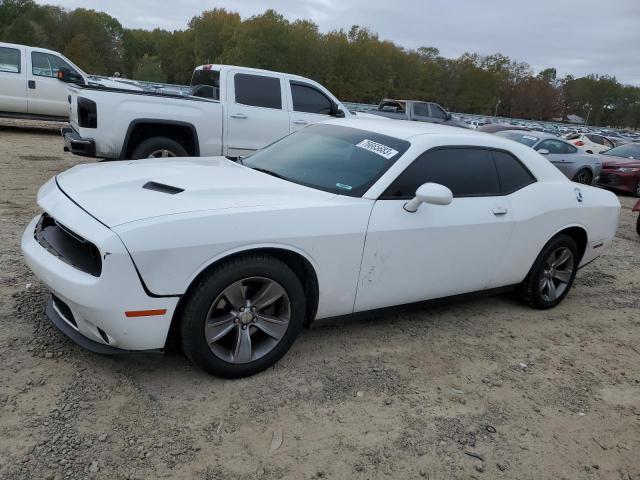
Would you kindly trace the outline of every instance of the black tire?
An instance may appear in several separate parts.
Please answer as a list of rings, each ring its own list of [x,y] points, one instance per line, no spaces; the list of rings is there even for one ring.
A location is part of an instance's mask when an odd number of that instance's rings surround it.
[[[632,195],[637,198],[640,198],[640,182],[639,180],[632,192]]]
[[[185,148],[179,143],[172,139],[164,137],[153,137],[143,141],[135,147],[131,155],[131,159],[142,159],[151,157],[154,152],[161,152],[163,151],[170,152],[170,157],[184,157],[189,156]]]
[[[593,176],[590,170],[586,168],[584,168],[580,170],[574,175],[573,181],[579,183],[587,185],[591,185],[593,178]]]
[[[640,214],[639,214],[637,219],[636,226],[636,231],[640,236]]]
[[[276,363],[288,351],[303,328],[306,306],[304,290],[296,274],[283,262],[276,258],[265,255],[248,255],[222,263],[209,271],[190,292],[182,311],[180,330],[182,347],[185,354],[193,363],[209,373],[224,378],[238,378],[252,375],[266,369]],[[277,282],[285,290],[290,306],[290,318],[286,331],[275,347],[263,356],[246,363],[233,363],[225,360],[214,354],[205,337],[205,323],[213,302],[220,296],[225,289],[236,282],[252,277],[264,277]]]
[[[557,306],[564,298],[568,293],[572,286],[577,270],[579,262],[579,255],[577,246],[574,240],[570,237],[564,234],[558,234],[549,241],[544,247],[538,256],[529,273],[521,285],[519,291],[521,299],[530,306],[537,309],[548,309]],[[571,273],[565,288],[554,300],[550,300],[545,297],[541,290],[541,282],[546,271],[545,269],[548,260],[552,254],[563,248],[568,249],[572,255],[572,264]]]

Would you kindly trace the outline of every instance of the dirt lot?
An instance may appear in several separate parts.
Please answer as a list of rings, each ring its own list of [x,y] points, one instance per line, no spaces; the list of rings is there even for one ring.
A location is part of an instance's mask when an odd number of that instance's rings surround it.
[[[28,127],[15,122],[0,121],[0,428],[0,479],[125,478],[235,479],[316,478],[359,479],[390,478],[471,479],[640,479],[640,254],[640,238],[634,232],[631,197],[620,197],[624,206],[619,234],[605,256],[579,272],[574,290],[556,310],[540,312],[529,309],[506,297],[471,300],[446,306],[311,328],[273,369],[248,379],[229,381],[212,378],[193,368],[178,352],[156,357],[114,358],[96,356],[77,347],[50,325],[43,313],[47,292],[23,264],[18,242],[26,223],[39,211],[34,199],[39,185],[58,172],[84,160],[64,153],[58,133],[44,126]]]

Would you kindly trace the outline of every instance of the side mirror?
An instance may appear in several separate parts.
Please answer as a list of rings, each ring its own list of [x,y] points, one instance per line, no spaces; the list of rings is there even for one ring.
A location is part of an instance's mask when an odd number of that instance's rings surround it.
[[[57,73],[57,78],[62,81],[68,83],[81,84],[82,86],[85,82],[84,79],[81,75],[65,66],[61,66]]]
[[[447,205],[451,203],[453,198],[453,195],[450,189],[443,185],[432,183],[426,183],[417,188],[416,195],[410,202],[405,203],[403,207],[405,211],[412,213],[416,212],[421,203],[427,203],[437,205]]]
[[[333,103],[332,106],[331,115],[337,118],[343,118],[345,117],[345,113],[342,109],[341,110],[337,104]]]
[[[545,149],[540,149],[536,151],[542,155],[548,155],[550,153],[549,150]]]

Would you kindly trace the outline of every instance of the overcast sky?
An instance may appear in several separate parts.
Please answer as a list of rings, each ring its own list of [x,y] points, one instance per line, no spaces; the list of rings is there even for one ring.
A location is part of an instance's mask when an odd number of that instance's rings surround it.
[[[640,0],[539,0],[533,1],[511,0],[290,0],[72,0],[39,0],[39,3],[57,4],[70,9],[81,7],[104,11],[117,18],[125,27],[151,29],[159,27],[171,30],[186,28],[188,20],[204,10],[222,7],[238,12],[244,19],[272,7],[290,20],[301,18],[309,19],[318,24],[321,30],[346,29],[355,24],[368,27],[382,38],[406,47],[434,46],[446,57],[456,57],[467,51],[488,54],[499,52],[517,60],[529,63],[536,72],[547,67],[556,67],[560,76],[571,74],[578,76],[594,73],[615,75],[620,82],[640,85]]]

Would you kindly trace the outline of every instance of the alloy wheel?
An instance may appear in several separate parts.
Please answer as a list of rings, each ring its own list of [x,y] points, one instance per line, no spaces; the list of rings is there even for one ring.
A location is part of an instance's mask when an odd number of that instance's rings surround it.
[[[250,277],[235,282],[224,289],[213,302],[207,315],[204,331],[206,341],[213,354],[225,361],[238,364],[246,363],[259,359],[275,348],[284,336],[288,328],[291,314],[291,305],[287,293],[279,283],[271,279],[263,277]]]
[[[591,177],[590,173],[586,170],[581,170],[576,177],[576,182],[582,184],[590,184],[591,182]]]
[[[555,302],[566,290],[572,278],[574,266],[574,256],[571,250],[566,247],[560,247],[550,253],[545,262],[539,280],[539,289],[541,297],[547,302]]]
[[[173,157],[177,156],[171,151],[166,149],[162,149],[154,151],[153,152],[149,154],[147,158],[164,158]]]

